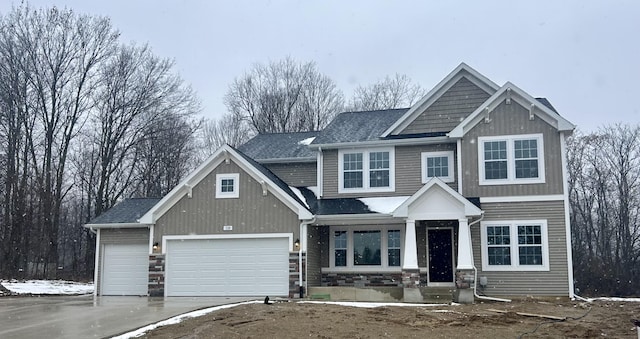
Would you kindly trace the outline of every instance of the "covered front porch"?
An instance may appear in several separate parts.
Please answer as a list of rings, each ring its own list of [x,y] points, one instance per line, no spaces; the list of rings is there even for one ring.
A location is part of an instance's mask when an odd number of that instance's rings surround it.
[[[469,224],[478,220],[482,213],[479,207],[460,195],[438,179],[433,179],[412,196],[407,198],[387,215],[368,216],[358,219],[351,216],[312,226],[309,230],[309,237],[308,290],[308,297],[328,297],[334,300],[349,300],[431,302],[438,301],[449,302],[453,299],[460,302],[473,302],[472,283],[462,278],[472,276],[473,264]],[[465,298],[460,298],[460,289],[470,289]],[[322,260],[313,262],[316,255]]]

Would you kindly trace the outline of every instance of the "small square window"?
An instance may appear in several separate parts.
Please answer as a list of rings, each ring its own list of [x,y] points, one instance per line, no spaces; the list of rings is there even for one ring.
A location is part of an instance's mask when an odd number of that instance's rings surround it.
[[[216,198],[239,198],[239,174],[235,173],[229,174],[216,174]]]

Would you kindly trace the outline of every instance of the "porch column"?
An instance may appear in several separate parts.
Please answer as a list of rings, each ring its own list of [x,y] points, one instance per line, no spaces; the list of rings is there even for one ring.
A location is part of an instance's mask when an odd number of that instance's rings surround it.
[[[459,219],[458,238],[458,251],[457,266],[457,270],[473,270],[473,257],[471,244],[470,231],[467,218],[463,219]]]
[[[410,220],[406,220],[405,236],[402,271],[403,295],[403,301],[408,302],[423,302],[424,299],[419,289],[420,281],[420,273],[418,265],[417,254],[416,234],[415,225],[415,220]]]
[[[415,224],[415,220],[406,220],[405,238],[403,258],[403,263],[402,270],[418,270],[417,251],[416,237]]]
[[[458,220],[459,224],[458,231],[458,254],[456,272],[456,289],[454,293],[454,301],[461,303],[474,303],[474,289],[472,289],[473,284],[475,284],[473,270],[473,257],[471,240],[468,220],[465,218]]]

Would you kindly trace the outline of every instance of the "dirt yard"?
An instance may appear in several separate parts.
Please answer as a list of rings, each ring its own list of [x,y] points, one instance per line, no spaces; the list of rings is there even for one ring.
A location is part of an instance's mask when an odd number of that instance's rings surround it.
[[[385,338],[597,338],[637,338],[637,333],[631,319],[640,319],[640,302],[547,302],[530,300],[507,303],[486,302],[469,305],[449,305],[422,307],[395,307],[361,308],[333,305],[286,302],[269,305],[261,304],[250,304],[219,311],[172,326],[162,327],[148,333],[144,338]]]

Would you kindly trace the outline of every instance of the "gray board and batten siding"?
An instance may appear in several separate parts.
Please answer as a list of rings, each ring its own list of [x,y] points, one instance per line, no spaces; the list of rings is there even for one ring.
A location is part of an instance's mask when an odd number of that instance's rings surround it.
[[[297,213],[293,211],[269,191],[264,197],[262,185],[244,171],[233,161],[233,160],[228,164],[223,162],[196,185],[192,188],[192,197],[184,196],[157,220],[154,230],[154,242],[161,242],[164,235],[205,235],[228,234],[283,233],[293,233],[293,240],[299,237],[299,221]],[[239,198],[216,198],[216,174],[229,174],[239,172]],[[225,225],[234,226],[232,231],[223,231]]]
[[[566,296],[569,292],[564,202],[560,201],[550,201],[546,202],[483,203],[482,207],[485,212],[483,221],[488,224],[492,221],[509,220],[535,220],[542,219],[547,220],[547,225],[549,253],[549,271],[482,271],[480,224],[471,227],[472,246],[475,264],[478,269],[478,277],[483,276],[487,277],[488,284],[484,291],[487,295],[529,295],[552,296]]]
[[[551,195],[563,193],[563,185],[560,136],[559,132],[552,126],[537,116],[533,120],[529,120],[529,110],[514,101],[508,106],[504,101],[490,113],[491,122],[487,123],[482,121],[465,134],[462,140],[462,146],[463,187],[462,194],[466,196],[483,197],[529,195]],[[479,185],[479,171],[478,137],[535,134],[543,133],[545,173],[545,182],[537,184]]]
[[[481,89],[466,78],[462,77],[449,89],[404,129],[400,134],[413,134],[437,132],[449,132],[458,125],[485,101],[490,97],[490,94]]]
[[[457,158],[455,153],[456,143],[443,143],[432,145],[400,146],[395,147],[395,192],[363,193],[346,193],[338,194],[338,150],[323,150],[323,198],[354,197],[359,197],[408,196],[412,195],[422,187],[422,157],[421,152],[454,151],[453,162],[454,179],[457,180]],[[457,189],[457,181],[447,184],[454,189]]]
[[[101,291],[101,286],[102,276],[101,276],[104,251],[104,245],[109,244],[140,244],[149,245],[149,228],[145,226],[146,227],[134,228],[104,228],[99,230],[100,234],[100,240],[98,258],[97,257],[98,263],[100,263],[96,278],[95,285],[96,291]]]

